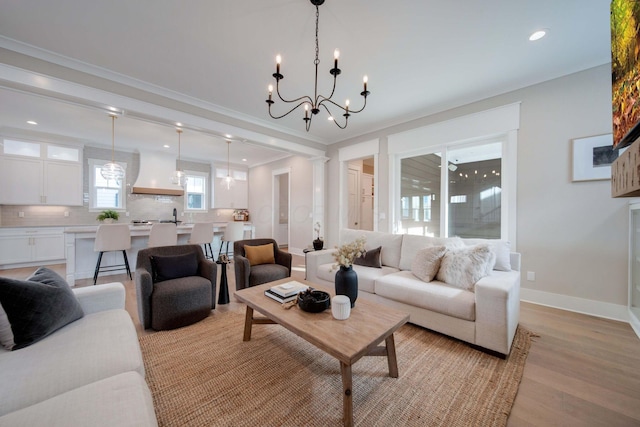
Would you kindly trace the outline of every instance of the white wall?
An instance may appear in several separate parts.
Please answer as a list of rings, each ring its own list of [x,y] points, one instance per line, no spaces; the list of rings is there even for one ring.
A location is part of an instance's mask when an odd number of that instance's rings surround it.
[[[289,177],[291,189],[289,222],[290,230],[289,252],[302,254],[302,250],[310,245],[314,238],[311,215],[313,206],[313,164],[306,158],[299,156],[293,156],[282,160],[250,169],[249,174],[249,210],[251,214],[251,221],[256,225],[256,237],[273,237],[272,214],[273,198],[272,200],[273,184],[272,170],[290,169]]]
[[[627,288],[627,245],[628,226],[627,199],[612,199],[610,195],[610,181],[571,182],[571,139],[611,132],[611,77],[609,64],[598,67],[471,104],[333,145],[327,153],[331,158],[328,167],[327,224],[337,224],[338,211],[333,194],[337,194],[339,166],[336,155],[338,148],[374,138],[380,138],[380,165],[387,164],[387,135],[400,132],[516,102],[521,102],[520,128],[518,132],[517,213],[517,250],[522,253],[522,293],[523,299],[568,309],[626,320]],[[389,192],[382,174],[379,188],[381,200],[388,199]],[[330,246],[337,240],[337,229],[330,229],[326,234]],[[526,271],[536,272],[536,282],[526,281]],[[389,210],[389,206],[381,205],[381,211]],[[385,230],[381,221],[379,229]]]

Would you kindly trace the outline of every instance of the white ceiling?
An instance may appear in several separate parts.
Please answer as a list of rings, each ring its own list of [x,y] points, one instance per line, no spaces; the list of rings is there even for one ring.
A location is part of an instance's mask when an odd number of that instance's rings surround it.
[[[320,45],[319,92],[325,94],[330,90],[333,49],[340,48],[340,69],[335,98],[341,104],[349,97],[352,110],[361,106],[362,76],[368,74],[370,95],[364,112],[352,115],[345,131],[328,122],[324,111],[313,120],[310,133],[305,133],[301,111],[280,120],[269,119],[266,106],[267,87],[273,80],[276,53],[283,55],[281,91],[290,98],[313,94],[315,9],[309,0],[136,0],[91,1],[81,0],[0,0],[0,46],[171,98],[204,107],[237,126],[315,147],[334,143],[443,110],[610,62],[609,0],[413,0],[391,1],[369,0],[327,0],[320,8]],[[25,123],[29,118],[38,121],[37,131],[110,146],[110,120],[98,109],[56,101],[14,90],[0,89],[0,131],[35,131]],[[171,126],[141,121],[125,114],[116,124],[116,147],[128,150],[166,142],[175,150],[177,137]],[[188,129],[183,135],[183,157],[226,161],[226,145],[216,136],[226,132],[223,125],[206,128],[185,123]],[[249,142],[232,145],[232,162],[245,158],[252,165],[283,157],[283,151],[272,151],[263,143],[256,145]],[[549,34],[538,42],[527,41],[530,33],[543,27]],[[279,112],[287,111],[281,102],[273,106]],[[16,88],[11,82],[0,81],[0,86]]]

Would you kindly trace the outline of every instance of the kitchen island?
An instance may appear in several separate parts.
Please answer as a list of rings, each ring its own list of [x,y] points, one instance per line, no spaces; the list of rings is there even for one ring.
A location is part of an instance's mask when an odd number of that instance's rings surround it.
[[[66,280],[73,287],[76,279],[92,278],[95,270],[98,253],[94,251],[94,244],[98,226],[65,227]],[[151,226],[145,225],[130,225],[131,235],[131,247],[127,252],[131,272],[135,271],[138,250],[146,248]],[[193,224],[177,225],[178,244],[184,244],[188,243]],[[114,265],[123,263],[121,252],[106,252],[103,256],[102,265]],[[255,227],[249,222],[244,223],[245,238],[255,238]],[[213,223],[214,233],[224,234],[227,222]],[[100,275],[117,274],[121,272],[105,272]]]

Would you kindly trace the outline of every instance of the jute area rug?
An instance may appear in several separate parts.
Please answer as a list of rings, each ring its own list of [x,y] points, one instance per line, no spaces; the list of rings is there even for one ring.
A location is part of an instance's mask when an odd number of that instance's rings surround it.
[[[254,325],[251,342],[242,342],[244,314],[236,312],[214,313],[208,318],[189,327],[142,336],[140,340],[146,371],[146,378],[152,393],[159,426],[342,426],[342,388],[339,362],[278,325]],[[364,426],[504,426],[516,395],[531,342],[531,333],[520,327],[516,335],[511,355],[505,360],[487,354],[459,341],[407,324],[395,334],[400,378],[389,378],[386,357],[364,357],[353,365],[353,392],[354,424]]]

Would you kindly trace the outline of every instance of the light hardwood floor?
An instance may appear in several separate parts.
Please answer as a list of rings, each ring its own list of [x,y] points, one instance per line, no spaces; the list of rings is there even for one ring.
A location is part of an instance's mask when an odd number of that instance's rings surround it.
[[[534,340],[527,361],[522,381],[507,426],[640,426],[640,341],[628,324],[522,302],[520,324],[538,335]],[[126,306],[140,334],[154,333],[150,331],[143,331],[138,321],[134,283],[125,274],[99,277],[98,282],[122,281],[127,289]],[[226,305],[216,305],[216,312],[243,310],[243,304],[234,301],[233,292],[235,288],[233,266],[230,264],[228,272],[231,303]],[[19,278],[26,278],[36,268],[24,268],[0,271],[0,275]],[[304,257],[294,256],[292,277],[304,279]],[[76,286],[92,286],[92,279],[76,281]],[[49,266],[64,275],[64,265]]]

